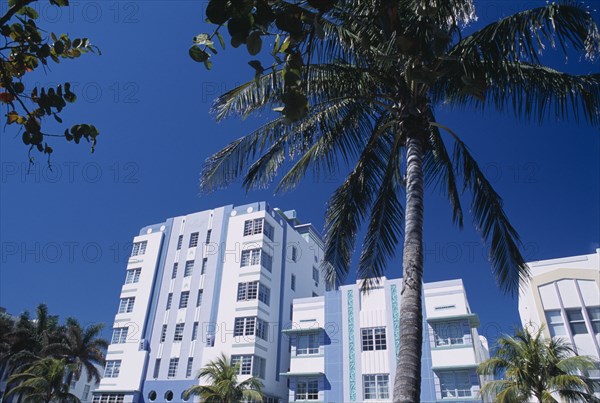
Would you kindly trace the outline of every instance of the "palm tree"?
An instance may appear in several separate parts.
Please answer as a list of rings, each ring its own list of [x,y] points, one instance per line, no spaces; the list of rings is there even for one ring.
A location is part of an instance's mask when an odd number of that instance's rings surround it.
[[[503,291],[514,293],[529,271],[520,252],[520,238],[505,214],[502,201],[457,133],[436,120],[435,109],[441,105],[472,108],[481,111],[488,107],[511,111],[519,118],[542,120],[548,117],[582,119],[594,125],[600,124],[600,74],[574,76],[542,66],[538,57],[545,43],[595,58],[600,50],[600,35],[592,17],[582,5],[571,2],[554,3],[516,13],[469,35],[462,35],[463,27],[475,19],[473,0],[430,1],[424,0],[369,1],[361,0],[340,0],[326,18],[315,17],[311,36],[319,26],[325,33],[323,41],[308,41],[307,49],[299,49],[292,38],[285,50],[285,68],[273,70],[220,96],[213,105],[218,121],[234,115],[245,117],[281,103],[286,96],[284,90],[290,81],[300,82],[299,70],[305,78],[309,110],[291,123],[288,115],[269,121],[253,132],[233,142],[207,160],[202,171],[201,188],[208,192],[223,187],[242,175],[246,189],[268,186],[287,157],[295,162],[279,182],[277,191],[293,189],[311,168],[315,176],[340,170],[339,162],[353,168],[327,204],[324,272],[329,283],[340,284],[348,274],[358,232],[364,223],[368,225],[357,270],[366,290],[385,272],[386,265],[404,236],[401,310],[400,348],[393,396],[395,402],[419,402],[422,334],[423,216],[425,185],[439,186],[448,196],[453,212],[453,221],[460,227],[463,221],[460,186],[471,193],[470,207],[475,225],[489,245],[491,269]],[[304,65],[297,52],[312,52],[314,62]],[[442,137],[442,132],[448,133],[450,142]],[[399,197],[405,192],[404,206]],[[446,145],[455,147],[450,154]]]
[[[514,337],[508,336],[503,337],[498,340],[499,347],[494,356],[481,364],[478,368],[479,375],[505,375],[505,379],[490,381],[481,388],[481,395],[495,396],[495,402],[527,403],[532,401],[543,402],[556,402],[553,396],[558,396],[568,402],[574,401],[599,402],[600,400],[594,397],[594,382],[585,375],[590,370],[595,370],[599,363],[590,357],[576,355],[570,345],[560,338],[555,338],[548,340],[543,338],[542,330],[532,333],[527,329],[520,329]]]
[[[103,328],[103,324],[95,324],[82,328],[78,321],[72,318],[68,318],[61,339],[54,343],[50,344],[44,348],[43,352],[47,355],[64,358],[73,370],[68,373],[67,382],[69,385],[74,376],[77,381],[81,374],[82,368],[86,369],[88,383],[92,381],[99,382],[101,377],[96,365],[104,366],[105,361],[104,352],[108,346],[108,342],[100,336]]]
[[[72,402],[76,403],[81,401],[77,397],[69,392],[69,385],[64,382],[65,378],[65,372],[69,370],[67,365],[64,360],[47,357],[34,362],[27,370],[13,375],[8,379],[9,385],[16,385],[7,391],[6,396],[14,395],[21,396],[25,402],[39,403],[59,402],[63,403]]]
[[[251,377],[241,382],[238,382],[239,363],[232,365],[226,355],[222,354],[217,358],[210,362],[203,368],[199,372],[198,377],[207,379],[209,383],[206,385],[196,385],[191,387],[184,392],[184,399],[188,399],[192,395],[199,396],[203,402],[210,403],[235,403],[243,401],[253,401],[262,402],[262,398],[261,394],[262,384],[258,378]]]

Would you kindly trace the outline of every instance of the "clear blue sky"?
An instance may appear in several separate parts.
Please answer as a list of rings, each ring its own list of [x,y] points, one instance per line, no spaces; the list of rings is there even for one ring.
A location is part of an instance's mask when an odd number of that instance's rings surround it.
[[[253,71],[246,63],[249,57],[244,50],[229,49],[215,58],[211,73],[189,59],[187,52],[193,36],[209,29],[203,22],[203,1],[118,1],[78,2],[70,9],[54,10],[43,1],[41,26],[49,30],[88,37],[102,49],[103,56],[89,56],[52,66],[52,73],[29,76],[28,81],[46,84],[71,80],[80,99],[62,115],[65,123],[92,122],[102,130],[96,153],[91,155],[87,146],[54,141],[54,172],[49,172],[42,158],[27,175],[27,151],[13,127],[1,127],[1,245],[0,304],[15,314],[45,301],[53,314],[78,317],[83,323],[103,322],[110,326],[117,308],[120,289],[124,279],[127,244],[142,226],[162,221],[167,218],[227,204],[265,200],[284,209],[296,209],[300,218],[322,228],[325,201],[342,178],[337,177],[316,181],[309,176],[297,191],[276,197],[271,190],[246,193],[237,185],[210,195],[199,195],[198,178],[202,163],[207,156],[257,125],[255,120],[216,123],[208,113],[212,98],[236,84],[252,78]],[[525,255],[530,261],[592,252],[599,246],[600,164],[600,138],[597,128],[571,122],[519,123],[507,114],[439,110],[439,120],[461,134],[503,198],[508,214],[526,246]],[[516,298],[502,295],[494,283],[479,236],[467,220],[463,232],[453,227],[447,201],[434,191],[427,193],[425,230],[426,254],[425,281],[463,278],[473,310],[481,316],[482,333],[494,339],[499,332],[508,332],[519,323]],[[544,2],[478,1],[479,26],[523,7],[544,4]],[[598,67],[572,57],[565,66],[562,58],[552,57],[547,59],[556,67],[575,73],[597,72]],[[400,262],[391,262],[388,277],[400,277]]]

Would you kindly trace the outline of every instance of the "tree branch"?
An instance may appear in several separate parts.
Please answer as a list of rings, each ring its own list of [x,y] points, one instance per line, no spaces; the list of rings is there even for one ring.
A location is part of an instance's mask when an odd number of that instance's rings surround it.
[[[10,8],[9,9],[5,15],[0,18],[0,26],[2,26],[6,24],[19,10],[31,3],[36,1],[38,0],[17,0],[14,6]]]

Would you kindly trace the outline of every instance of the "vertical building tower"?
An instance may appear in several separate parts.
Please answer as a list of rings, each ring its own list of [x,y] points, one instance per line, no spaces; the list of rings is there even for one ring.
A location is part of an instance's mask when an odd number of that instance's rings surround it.
[[[553,337],[560,337],[568,341],[579,355],[588,355],[600,360],[600,249],[596,249],[596,253],[591,254],[539,261],[528,263],[531,271],[531,277],[522,287],[522,291],[519,297],[519,312],[523,326],[544,326],[543,334],[548,338]],[[600,379],[600,370],[591,375]]]
[[[310,224],[300,224],[293,211],[284,213],[261,202],[240,206],[227,206],[169,219],[162,223],[142,228],[140,235],[134,238],[114,325],[112,343],[108,349],[105,375],[98,389],[94,393],[94,402],[183,402],[182,391],[199,382],[196,376],[198,370],[221,354],[229,355],[233,361],[240,362],[240,379],[254,375],[262,380],[266,403],[276,402],[287,397],[287,380],[278,375],[287,369],[289,358],[289,343],[281,332],[280,323],[290,323],[293,298],[323,295],[325,288],[319,277],[318,261],[322,254],[322,240]]]
[[[291,340],[291,357],[289,370],[284,375],[290,379],[288,401],[346,402],[391,401],[399,346],[401,279],[389,280],[384,278],[378,287],[367,294],[360,292],[360,284],[343,286],[337,291],[328,291],[321,297],[294,300],[293,327],[284,331]],[[476,328],[479,324],[477,316],[471,312],[461,279],[424,284],[424,311],[421,402],[455,401],[481,401],[478,392],[485,379],[480,378],[475,372],[477,365],[489,357],[486,339],[479,335]]]

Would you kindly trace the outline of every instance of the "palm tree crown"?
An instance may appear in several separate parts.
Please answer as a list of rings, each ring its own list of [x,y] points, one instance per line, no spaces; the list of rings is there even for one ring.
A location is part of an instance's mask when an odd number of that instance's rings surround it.
[[[566,402],[600,402],[594,395],[594,382],[587,377],[587,372],[596,369],[599,363],[590,357],[576,355],[570,345],[560,338],[544,340],[541,329],[536,332],[532,333],[527,329],[520,329],[514,337],[506,336],[498,340],[499,347],[494,356],[480,365],[477,371],[483,375],[504,375],[505,379],[492,381],[485,383],[481,391],[482,395],[495,396],[495,401],[502,403],[516,402],[556,402],[554,396],[558,396]]]
[[[394,401],[419,402],[422,331],[423,225],[424,191],[427,186],[441,187],[451,203],[454,223],[463,226],[462,191],[471,193],[470,209],[475,225],[489,246],[491,268],[502,290],[514,293],[529,272],[521,254],[519,237],[504,212],[502,201],[457,133],[436,119],[435,110],[440,107],[468,107],[482,111],[489,107],[510,111],[520,118],[541,120],[548,117],[582,119],[593,125],[600,124],[600,74],[574,76],[540,65],[539,54],[546,44],[595,58],[600,50],[600,33],[589,11],[579,3],[564,1],[520,12],[491,24],[470,35],[463,35],[463,28],[476,18],[472,0],[429,1],[421,0],[376,1],[340,0],[326,16],[316,16],[314,26],[308,28],[313,38],[318,26],[325,33],[322,41],[309,40],[306,48],[291,37],[283,53],[286,65],[230,91],[215,100],[214,111],[219,120],[236,115],[244,117],[280,104],[285,99],[290,80],[300,85],[303,76],[310,108],[304,113],[285,114],[266,123],[253,132],[233,142],[207,160],[202,173],[201,186],[206,192],[222,187],[242,175],[246,189],[265,187],[275,179],[286,158],[296,161],[277,185],[277,191],[293,189],[310,170],[317,176],[341,169],[340,162],[351,168],[346,179],[330,198],[326,216],[325,275],[330,283],[342,283],[349,271],[358,233],[363,223],[368,227],[356,271],[367,289],[384,274],[387,262],[395,253],[404,236],[400,344]],[[305,66],[298,52],[309,52],[315,59]],[[315,17],[311,9],[295,5],[305,15]]]
[[[262,384],[258,378],[251,377],[241,382],[238,381],[239,363],[232,365],[226,355],[222,354],[217,358],[210,362],[203,368],[199,372],[198,376],[200,379],[204,378],[208,383],[205,385],[194,385],[184,392],[184,398],[187,399],[192,395],[199,396],[203,402],[212,403],[235,403],[243,401],[253,401],[262,402],[261,390]]]
[[[35,362],[24,371],[13,375],[8,379],[9,385],[16,384],[16,386],[7,391],[6,395],[21,395],[26,397],[25,401],[34,403],[41,402],[45,403],[54,402],[68,403],[70,402],[77,403],[81,400],[69,392],[69,385],[65,381],[65,374],[68,370],[68,366],[64,360],[59,360],[54,358],[48,357]]]

